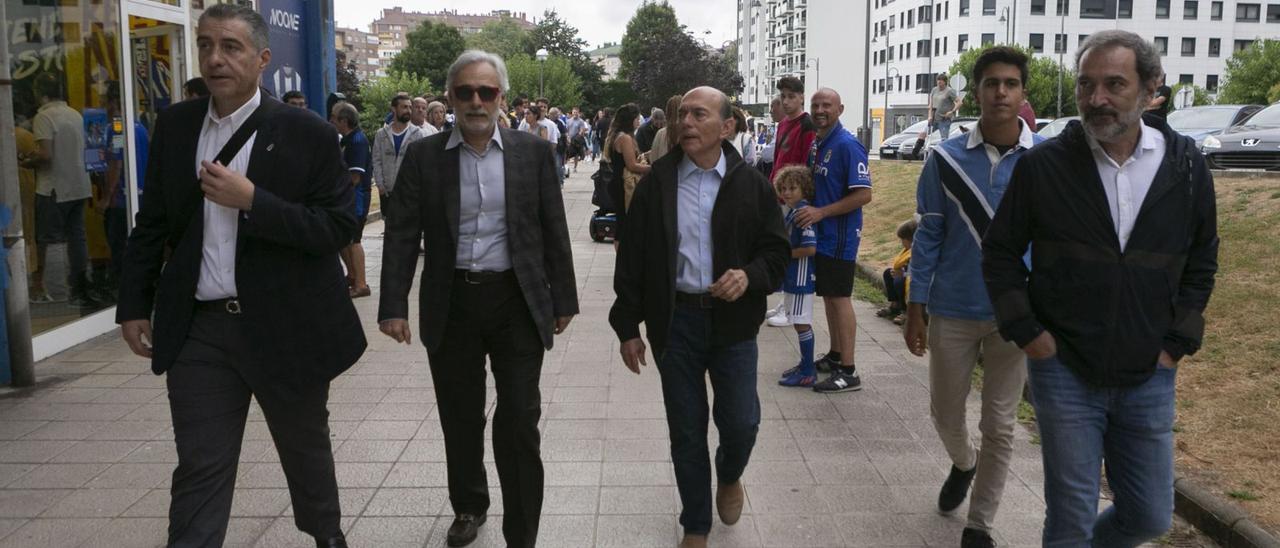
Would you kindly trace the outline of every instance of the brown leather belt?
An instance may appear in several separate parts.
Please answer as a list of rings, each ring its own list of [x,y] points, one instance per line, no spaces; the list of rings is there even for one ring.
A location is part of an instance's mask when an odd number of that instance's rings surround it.
[[[195,309],[198,311],[213,312],[234,315],[239,315],[242,313],[240,301],[236,298],[227,298],[208,301],[196,301]]]
[[[487,284],[501,282],[512,282],[516,280],[514,270],[508,270],[496,272],[492,271],[472,271],[457,269],[455,272],[454,279],[468,284],[475,285]]]
[[[695,308],[706,309],[711,309],[715,300],[709,293],[699,293],[695,294],[680,292],[677,291],[675,297],[676,304]]]

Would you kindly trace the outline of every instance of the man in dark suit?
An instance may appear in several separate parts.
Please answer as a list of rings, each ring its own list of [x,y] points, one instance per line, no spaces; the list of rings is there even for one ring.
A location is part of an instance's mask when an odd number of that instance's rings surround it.
[[[473,50],[463,53],[451,66],[446,80],[450,98],[458,115],[455,129],[412,143],[402,166],[392,198],[398,216],[390,220],[385,235],[379,320],[381,331],[399,342],[409,343],[408,300],[421,239],[426,251],[420,291],[420,333],[429,358],[446,446],[450,499],[456,518],[446,536],[449,546],[463,546],[473,541],[490,505],[483,458],[484,452],[486,355],[493,369],[497,398],[493,419],[494,456],[503,494],[503,532],[508,546],[525,547],[535,545],[542,502],[543,474],[538,426],[541,400],[538,384],[543,356],[579,309],[564,207],[551,143],[532,135],[499,127],[496,122],[508,81],[504,62],[495,55]]]
[[[718,484],[716,504],[722,522],[730,526],[739,520],[745,497],[741,479],[754,445],[760,418],[756,371],[758,352],[756,337],[764,317],[766,296],[780,285],[790,249],[776,195],[765,176],[748,166],[727,139],[735,129],[728,97],[714,88],[699,87],[684,95],[675,123],[680,124],[680,146],[661,158],[637,187],[623,233],[614,281],[616,296],[609,320],[619,339],[624,364],[638,375],[645,360],[639,325],[644,322],[661,377],[677,485],[683,509],[679,520],[685,532],[681,548],[705,548],[711,525],[711,463],[708,453],[708,408],[705,379],[709,376],[715,396],[714,417],[720,439],[715,458]]]
[[[346,546],[340,527],[341,515],[327,420],[328,382],[356,362],[367,344],[345,286],[337,254],[356,233],[352,188],[341,165],[336,132],[315,114],[262,96],[257,83],[270,58],[265,21],[251,8],[222,4],[208,8],[199,19],[197,42],[201,69],[213,96],[184,102],[164,110],[157,121],[147,173],[147,195],[126,248],[117,317],[125,340],[136,354],[151,358],[155,373],[166,373],[178,461],[173,477],[168,544],[172,546],[220,546],[224,540],[233,496],[239,453],[251,396],[258,401],[277,448],[288,483],[297,527],[316,539],[318,546]]]

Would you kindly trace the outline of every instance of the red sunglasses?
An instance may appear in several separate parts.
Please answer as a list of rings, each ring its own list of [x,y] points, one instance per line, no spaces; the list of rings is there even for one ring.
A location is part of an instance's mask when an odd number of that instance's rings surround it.
[[[480,86],[476,87],[468,86],[457,86],[453,88],[451,96],[465,102],[470,101],[478,94],[481,100],[485,102],[491,102],[495,100],[501,91],[498,87],[486,86]]]

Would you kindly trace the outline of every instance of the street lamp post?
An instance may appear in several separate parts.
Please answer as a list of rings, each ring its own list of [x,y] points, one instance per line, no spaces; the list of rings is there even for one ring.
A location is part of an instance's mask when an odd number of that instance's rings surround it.
[[[548,56],[548,52],[544,47],[536,51],[536,56],[539,62],[539,97],[545,96],[544,85],[544,68],[545,62]]]
[[[1009,16],[1010,12],[1009,7],[1003,7],[1002,10],[1001,16],[999,17],[998,22],[1004,23],[1006,27],[1006,31],[1005,44],[1009,44],[1011,42],[1010,33],[1010,26],[1011,20]]]
[[[806,68],[812,66],[815,70],[815,88],[820,87],[820,58],[812,58],[806,59],[805,66]]]
[[[884,105],[882,113],[882,138],[891,135],[889,132],[889,92],[891,88],[891,77],[899,74],[896,68],[892,68],[889,63],[889,53],[886,53],[884,63],[885,69],[884,90]],[[889,38],[890,34],[887,25],[884,33],[885,41],[885,52],[891,51],[891,46]],[[879,39],[873,39],[871,43],[876,44]]]
[[[1056,103],[1056,107],[1055,118],[1060,118],[1062,115],[1062,92],[1064,64],[1064,56],[1067,46],[1067,38],[1065,32],[1065,9],[1060,15],[1060,31],[1059,36],[1062,42],[1058,48],[1059,58],[1059,64],[1057,68]]]

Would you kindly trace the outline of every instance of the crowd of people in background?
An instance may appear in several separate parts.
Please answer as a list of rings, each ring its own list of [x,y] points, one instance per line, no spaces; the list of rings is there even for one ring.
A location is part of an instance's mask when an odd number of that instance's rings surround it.
[[[328,382],[356,361],[366,345],[350,300],[372,295],[361,237],[376,195],[385,224],[379,330],[399,343],[411,342],[408,299],[420,254],[426,254],[418,328],[430,358],[447,457],[452,547],[473,542],[489,508],[483,444],[486,359],[496,378],[493,451],[503,497],[503,534],[509,546],[535,545],[542,503],[538,381],[543,355],[579,311],[561,187],[583,161],[608,175],[616,232],[615,300],[608,314],[625,368],[639,375],[651,354],[661,379],[685,548],[706,547],[714,506],[726,526],[738,522],[747,496],[743,480],[760,425],[757,336],[761,325],[794,327],[799,349],[795,363],[773,364],[780,385],[830,394],[860,391],[853,296],[865,207],[872,199],[872,165],[864,145],[840,123],[845,107],[836,89],[807,90],[797,77],[780,78],[764,124],[716,88],[698,87],[646,110],[633,102],[585,113],[579,105],[556,105],[545,98],[511,97],[503,59],[481,51],[466,51],[449,68],[445,95],[398,93],[387,102],[379,128],[362,128],[358,107],[338,95],[326,101],[328,126],[305,113],[308,98],[295,90],[274,101],[258,87],[266,39],[261,17],[249,9],[221,3],[200,17],[201,70],[223,77],[185,83],[189,99],[162,113],[152,134],[135,127],[148,193],[126,247],[122,154],[107,158],[106,199],[99,203],[116,266],[123,336],[132,350],[168,373],[179,457],[169,541],[218,544],[226,532],[237,455],[249,394],[258,395],[288,476],[297,524],[322,546],[345,547],[326,423]],[[1136,546],[1168,529],[1173,502],[1172,433],[1174,379],[1179,359],[1198,350],[1216,265],[1217,241],[1212,178],[1200,155],[1157,116],[1143,116],[1163,75],[1157,50],[1133,33],[1105,30],[1087,37],[1077,57],[1079,120],[1048,143],[1035,134],[1026,94],[1029,58],[1014,48],[987,47],[972,67],[972,93],[962,99],[941,74],[929,100],[930,128],[947,137],[931,151],[917,182],[916,214],[895,229],[902,249],[882,278],[890,304],[880,315],[899,320],[908,351],[928,358],[931,418],[952,465],[937,495],[937,511],[948,514],[970,500],[961,547],[988,548],[1011,460],[1017,407],[1028,382],[1039,423],[1045,474],[1045,546]],[[87,272],[84,220],[92,189],[82,165],[51,163],[53,155],[83,155],[83,118],[67,107],[58,81],[36,78],[37,111],[19,163],[34,172],[36,241],[66,243],[73,305],[116,299],[95,289]],[[975,367],[983,368],[978,445],[970,435],[966,405]],[[296,170],[254,170],[277,147],[304,160]],[[949,125],[965,100],[982,114],[968,132],[950,137]],[[813,304],[820,298],[828,330],[826,353],[818,354]],[[1098,514],[1099,471],[1104,460],[1115,504]],[[194,165],[201,166],[191,204],[174,198]],[[261,115],[283,139],[254,146]],[[33,278],[33,302],[45,301],[39,260]],[[265,374],[241,366],[263,360],[282,365]],[[120,90],[108,86],[108,111],[119,113]],[[210,408],[202,386],[227,387]],[[720,443],[713,456],[707,439],[712,420]],[[321,364],[321,372],[303,372],[303,358]],[[237,262],[254,277],[237,278]]]

